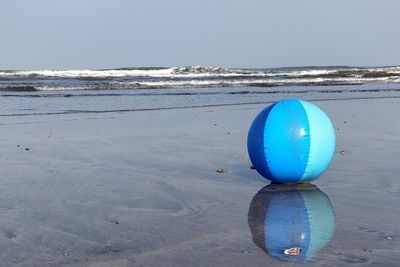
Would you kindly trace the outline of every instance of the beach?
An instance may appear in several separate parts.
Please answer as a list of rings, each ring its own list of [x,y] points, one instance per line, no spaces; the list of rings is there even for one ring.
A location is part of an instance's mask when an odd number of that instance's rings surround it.
[[[0,267],[313,267],[400,267],[400,1],[227,1],[164,1],[41,0],[37,1],[1,1],[0,17]]]
[[[3,114],[0,118],[0,186],[1,266],[256,266],[296,266],[269,256],[253,242],[248,220],[250,202],[259,190],[269,183],[251,168],[247,153],[246,142],[248,127],[259,111],[277,98],[265,103],[179,108],[160,110],[138,110],[107,112],[69,112],[61,113],[21,111],[29,114]],[[400,134],[399,97],[313,101],[329,115],[336,130],[337,145],[334,160],[327,171],[313,184],[329,198],[335,215],[335,229],[331,240],[309,260],[308,264],[318,266],[340,266],[352,264],[362,266],[395,266],[400,258],[400,231],[398,227],[400,208],[400,187],[398,157]],[[220,167],[224,173],[216,172]]]

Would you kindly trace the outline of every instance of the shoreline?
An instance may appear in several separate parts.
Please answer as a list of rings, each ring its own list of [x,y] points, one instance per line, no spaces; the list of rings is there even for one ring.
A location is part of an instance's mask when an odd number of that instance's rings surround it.
[[[204,105],[184,106],[169,107],[151,108],[128,109],[106,110],[75,110],[55,112],[31,113],[0,114],[0,117],[18,117],[33,116],[56,115],[83,114],[91,114],[114,113],[142,112],[149,111],[161,111],[174,110],[195,109],[236,106],[264,105],[268,105],[273,103],[276,101],[261,101],[259,102],[249,102],[237,103],[215,104]],[[400,98],[400,96],[383,96],[377,97],[371,96],[369,97],[358,97],[336,98],[332,98],[322,99],[318,98],[314,99],[306,99],[306,101],[314,102],[337,101],[365,100],[395,99]]]
[[[5,248],[0,254],[3,264],[19,266],[190,266],[263,266],[271,264],[275,266],[292,266],[287,263],[274,260],[253,243],[247,219],[250,202],[256,193],[268,183],[250,168],[245,142],[248,128],[256,114],[266,105],[262,104],[217,106],[135,112],[95,113],[73,113],[65,115],[0,116],[0,148],[0,189],[1,233],[0,246]],[[330,242],[308,264],[329,266],[360,263],[364,266],[373,266],[377,264],[395,265],[399,257],[400,233],[398,229],[400,186],[398,179],[397,155],[399,150],[400,119],[393,117],[400,103],[398,97],[362,100],[315,101],[330,117],[336,129],[337,145],[334,161],[325,174],[313,183],[330,198],[336,218],[336,230]],[[223,168],[227,173],[216,173],[217,168]]]

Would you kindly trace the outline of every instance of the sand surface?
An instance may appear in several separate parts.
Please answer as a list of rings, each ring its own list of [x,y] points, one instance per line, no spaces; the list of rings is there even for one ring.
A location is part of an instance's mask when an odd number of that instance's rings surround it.
[[[102,114],[43,115],[0,117],[0,266],[285,266],[290,264],[273,259],[253,243],[248,224],[248,209],[253,196],[268,183],[250,168],[246,145],[247,130],[254,117],[265,105],[234,106]],[[336,129],[337,139],[337,153],[328,171],[314,184],[329,197],[335,213],[335,232],[332,240],[307,263],[318,266],[340,266],[352,264],[362,266],[396,266],[400,258],[400,107],[400,99],[387,99],[327,101],[314,102],[328,113]],[[223,168],[227,173],[216,173],[217,168]]]

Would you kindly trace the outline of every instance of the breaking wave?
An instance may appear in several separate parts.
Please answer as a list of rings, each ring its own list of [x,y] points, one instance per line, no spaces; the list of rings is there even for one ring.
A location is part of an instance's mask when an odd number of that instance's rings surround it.
[[[374,83],[400,83],[400,67],[380,67],[374,68],[352,67],[304,67],[260,69],[232,69],[196,66],[194,67],[176,67],[172,68],[156,67],[106,69],[102,70],[43,70],[39,71],[19,70],[0,70],[0,91],[72,90],[99,90],[122,89],[150,89],[223,87],[232,86],[238,87],[243,86],[268,87],[290,85],[340,85]]]

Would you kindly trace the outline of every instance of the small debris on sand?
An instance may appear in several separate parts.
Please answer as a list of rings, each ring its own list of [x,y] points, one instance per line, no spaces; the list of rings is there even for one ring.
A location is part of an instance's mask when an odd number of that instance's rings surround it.
[[[253,166],[250,166],[251,171],[252,170],[253,170],[257,169]]]
[[[345,155],[346,153],[346,151],[342,150],[341,149],[341,153],[340,151],[341,155]]]
[[[25,148],[25,151],[29,151],[31,149],[29,148]]]
[[[114,252],[113,251],[112,247],[110,246],[104,246],[101,252],[101,254],[106,254]]]
[[[215,171],[218,173],[225,173],[226,172],[223,168],[219,168]]]

